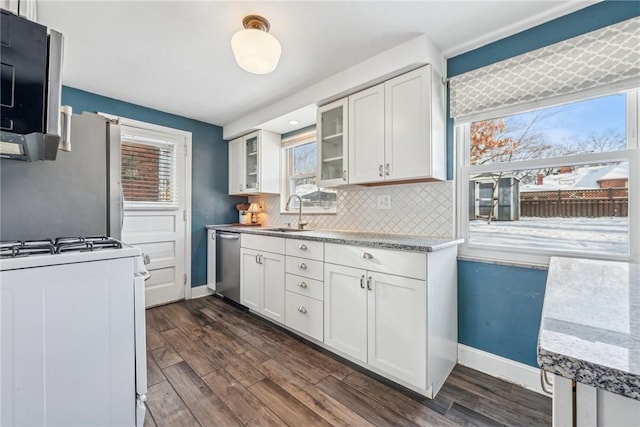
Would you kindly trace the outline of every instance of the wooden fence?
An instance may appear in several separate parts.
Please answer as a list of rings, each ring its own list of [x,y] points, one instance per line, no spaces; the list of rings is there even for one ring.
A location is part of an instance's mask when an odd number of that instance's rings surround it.
[[[628,188],[609,188],[608,189],[586,190],[567,190],[532,192],[520,192],[520,215],[530,217],[624,217],[628,216]]]

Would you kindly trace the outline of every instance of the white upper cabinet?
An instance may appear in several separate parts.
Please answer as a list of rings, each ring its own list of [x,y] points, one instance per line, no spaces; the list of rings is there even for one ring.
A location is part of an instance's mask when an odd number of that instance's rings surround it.
[[[381,84],[357,93],[349,97],[349,183],[354,184],[380,181],[384,180],[384,115],[385,111],[384,84]]]
[[[433,78],[431,67],[427,66],[385,82],[385,180],[398,180],[422,178],[446,179],[444,101],[442,84],[438,80]]]
[[[350,184],[369,183],[415,179],[446,179],[445,113],[444,108],[444,87],[430,65],[419,68],[349,97],[349,168],[348,175]]]
[[[318,108],[317,117],[318,161],[318,167],[319,187],[329,187],[338,186],[348,183],[348,146],[347,142],[348,130],[348,100],[345,98]]]
[[[229,141],[228,156],[228,174],[229,178],[228,182],[229,186],[229,194],[241,194],[244,189],[243,174],[243,143],[242,138]]]
[[[260,130],[229,142],[229,195],[239,195],[265,193],[280,193],[280,150],[281,140],[280,135],[264,130]]]

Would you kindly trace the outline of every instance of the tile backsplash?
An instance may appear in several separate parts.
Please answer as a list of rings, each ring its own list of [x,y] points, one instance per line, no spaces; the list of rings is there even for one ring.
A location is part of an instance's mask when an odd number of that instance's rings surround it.
[[[330,215],[302,215],[309,223],[308,228],[420,235],[435,237],[450,238],[454,236],[454,186],[452,181],[438,182],[390,185],[374,187],[354,187],[337,189],[337,213]],[[264,211],[258,215],[262,225],[283,226],[290,222],[294,227],[297,223],[297,215],[280,213],[280,196],[276,195],[250,196],[250,202],[264,202]],[[378,195],[391,195],[391,210],[376,209]]]

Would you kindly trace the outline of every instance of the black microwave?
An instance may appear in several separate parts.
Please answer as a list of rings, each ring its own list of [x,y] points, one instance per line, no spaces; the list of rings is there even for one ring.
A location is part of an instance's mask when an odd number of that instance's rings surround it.
[[[39,24],[0,8],[0,71],[1,76],[0,99],[0,157],[19,160],[55,160],[60,143],[63,125],[68,124],[68,120],[62,120],[61,111],[61,76],[63,35]]]

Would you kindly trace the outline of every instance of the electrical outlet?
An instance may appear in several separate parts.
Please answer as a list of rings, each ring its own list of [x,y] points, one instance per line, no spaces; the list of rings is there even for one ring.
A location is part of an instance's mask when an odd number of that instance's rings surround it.
[[[388,210],[390,210],[392,205],[391,204],[391,195],[381,195],[377,196],[377,209]]]

